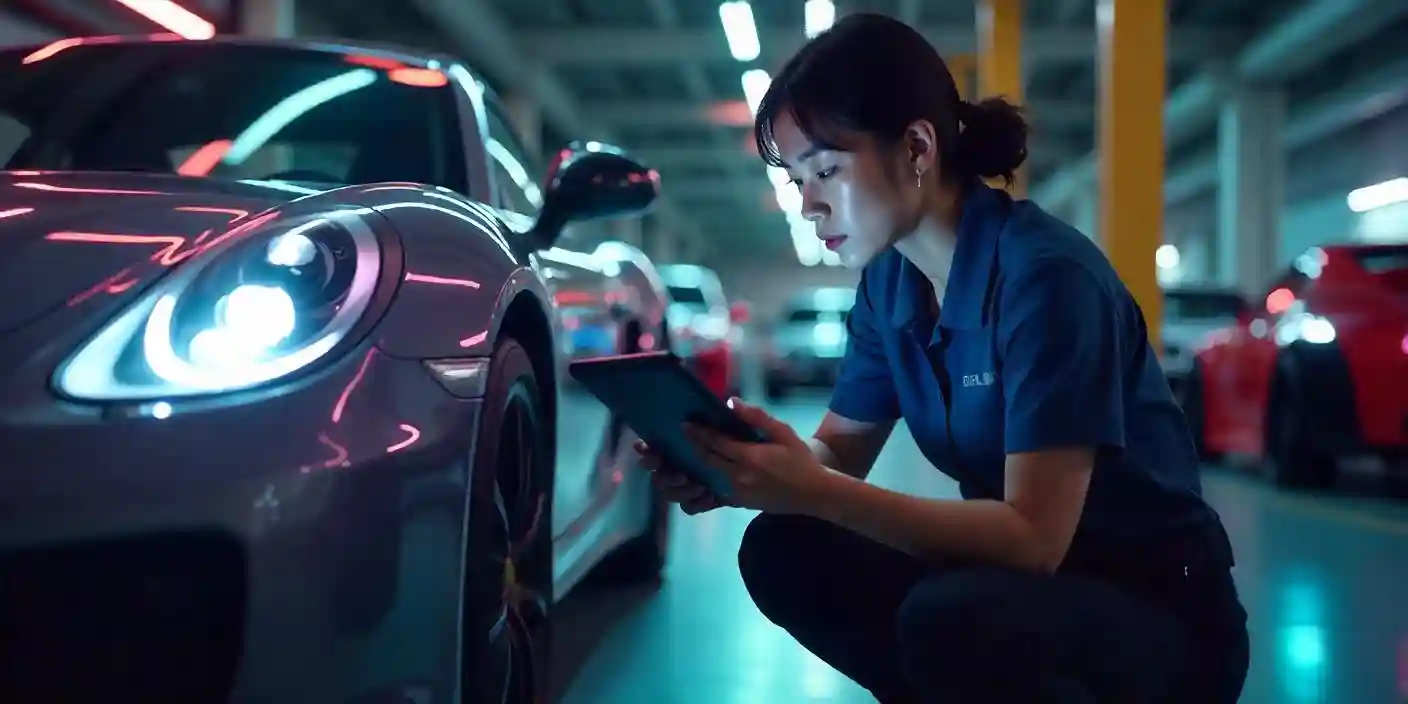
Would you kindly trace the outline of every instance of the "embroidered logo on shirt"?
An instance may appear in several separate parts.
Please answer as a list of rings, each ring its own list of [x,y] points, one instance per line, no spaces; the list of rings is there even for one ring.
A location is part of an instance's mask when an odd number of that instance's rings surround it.
[[[985,387],[990,386],[996,381],[996,375],[992,372],[984,372],[979,374],[965,374],[962,378],[962,383],[965,388],[974,387]]]

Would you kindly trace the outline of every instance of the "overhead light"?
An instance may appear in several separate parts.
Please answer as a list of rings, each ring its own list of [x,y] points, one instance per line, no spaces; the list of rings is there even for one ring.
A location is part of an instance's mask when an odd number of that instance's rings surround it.
[[[814,37],[832,26],[835,20],[836,8],[832,0],[807,0],[804,7],[805,33],[807,37]]]
[[[760,42],[750,3],[740,0],[720,3],[719,14],[730,52],[735,59],[741,62],[753,61],[759,57],[761,51]]]
[[[1349,193],[1347,199],[1348,206],[1353,212],[1361,213],[1408,201],[1408,178],[1402,177],[1357,189]]]
[[[747,104],[751,113],[756,115],[760,103],[770,86],[771,78],[767,71],[760,69],[751,69],[742,73],[741,82]]]
[[[1181,260],[1181,256],[1177,247],[1172,244],[1162,244],[1156,251],[1155,258],[1157,267],[1164,270],[1175,269],[1179,266]]]
[[[115,0],[120,4],[141,15],[171,32],[187,39],[198,40],[212,38],[215,34],[215,25],[171,0]]]

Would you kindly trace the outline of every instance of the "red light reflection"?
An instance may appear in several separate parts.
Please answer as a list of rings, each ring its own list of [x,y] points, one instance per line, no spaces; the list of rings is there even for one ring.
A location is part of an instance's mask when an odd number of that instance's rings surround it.
[[[397,60],[388,58],[366,55],[354,54],[344,56],[344,61],[351,64],[389,71],[406,67],[403,63]]]
[[[487,339],[488,331],[486,330],[459,341],[459,346],[466,348],[474,346],[482,343]]]
[[[64,187],[38,182],[18,182],[11,185],[18,187],[51,192],[78,193],[105,195],[166,195],[164,192],[145,190],[101,189]]]
[[[183,212],[221,214],[230,216],[230,222],[249,216],[249,211],[240,209],[203,206],[179,206],[174,209]]]
[[[472,280],[437,276],[408,272],[405,276],[405,281],[410,282],[426,283],[442,285],[456,286],[474,289],[478,289],[481,287],[480,283]]]
[[[233,144],[231,140],[223,139],[210,142],[200,147],[180,164],[176,170],[179,175],[191,177],[205,177],[219,164]]]
[[[357,371],[342,391],[332,411],[331,420],[334,424],[339,423],[344,412],[350,396],[363,380],[375,353],[375,348],[367,351]]]
[[[23,207],[2,211],[0,211],[0,219],[18,216],[28,214],[34,212],[34,208]]]
[[[388,447],[386,452],[391,453],[399,451],[417,442],[421,435],[420,430],[409,424],[403,423],[399,425],[399,429],[407,433],[409,437]]]
[[[394,82],[409,86],[434,88],[444,86],[449,82],[444,73],[437,70],[424,68],[402,67],[388,71],[388,78]]]
[[[139,235],[128,235],[105,233],[73,232],[60,231],[46,235],[47,240],[55,241],[115,244],[143,244],[164,246],[152,255],[151,259],[165,265],[175,264],[191,255],[195,250],[180,251],[187,239],[180,236]]]
[[[300,472],[308,473],[314,470],[329,469],[347,466],[349,454],[345,447],[334,441],[324,433],[319,433],[318,438],[319,442],[333,451],[333,455],[325,460],[300,467]]]
[[[70,298],[65,305],[69,307],[74,307],[101,293],[107,293],[111,295],[119,294],[128,290],[138,283],[138,279],[131,278],[131,268],[125,268],[103,280],[86,290]]]
[[[1267,295],[1265,304],[1268,312],[1273,315],[1277,315],[1283,313],[1290,308],[1295,301],[1295,295],[1290,289],[1284,288],[1278,288]]]

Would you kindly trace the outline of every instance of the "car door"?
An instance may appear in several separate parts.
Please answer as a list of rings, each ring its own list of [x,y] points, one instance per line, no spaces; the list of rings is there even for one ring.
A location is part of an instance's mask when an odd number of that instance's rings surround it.
[[[610,278],[595,257],[574,247],[574,229],[570,227],[554,246],[536,253],[556,314],[557,371],[556,472],[554,486],[553,535],[558,538],[592,507],[599,486],[611,417],[605,406],[574,383],[566,370],[572,360],[612,353],[621,336],[609,305]],[[491,99],[487,106],[487,128],[486,146],[500,207],[519,219],[514,229],[527,229],[542,206],[542,194],[534,175],[542,172],[510,127],[499,105]]]

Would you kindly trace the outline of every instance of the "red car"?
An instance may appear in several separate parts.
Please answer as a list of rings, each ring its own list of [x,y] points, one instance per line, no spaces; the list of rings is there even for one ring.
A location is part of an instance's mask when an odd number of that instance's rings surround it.
[[[665,284],[668,297],[667,321],[672,335],[674,349],[687,359],[692,369],[711,390],[723,397],[739,394],[738,349],[743,331],[740,326],[748,320],[748,305],[738,302],[730,305],[717,275],[713,270],[694,264],[661,265],[658,270]]]
[[[1322,487],[1334,483],[1338,457],[1378,454],[1395,468],[1408,448],[1408,245],[1342,245],[1311,249],[1296,259],[1260,300],[1253,301],[1234,326],[1210,334],[1198,347],[1183,402],[1199,451],[1208,458],[1231,454],[1259,456],[1276,482],[1289,486]]]

